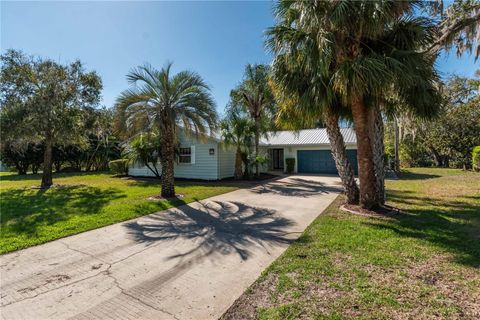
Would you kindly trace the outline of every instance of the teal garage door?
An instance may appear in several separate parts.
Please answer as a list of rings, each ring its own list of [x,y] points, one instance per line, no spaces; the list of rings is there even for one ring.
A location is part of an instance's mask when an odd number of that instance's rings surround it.
[[[336,166],[330,150],[297,150],[298,172],[301,173],[318,173],[337,174]],[[356,150],[347,150],[347,156],[353,168],[356,175],[358,170],[357,159],[357,154]]]

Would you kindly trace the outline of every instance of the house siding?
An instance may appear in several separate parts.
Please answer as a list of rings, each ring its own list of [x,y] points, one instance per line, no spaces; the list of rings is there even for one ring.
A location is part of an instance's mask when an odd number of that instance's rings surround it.
[[[182,133],[179,136],[180,147],[194,147],[194,163],[187,164],[185,163],[175,163],[174,168],[175,178],[199,179],[208,180],[218,180],[218,144],[215,140],[207,138],[198,141],[195,135],[188,136]],[[133,176],[155,176],[146,166],[133,165],[129,167],[129,174]],[[215,151],[213,155],[209,155],[209,149],[214,149]]]
[[[232,177],[234,176],[235,164],[235,149],[232,147],[228,147],[222,144],[219,144],[218,157],[218,178],[221,179]]]

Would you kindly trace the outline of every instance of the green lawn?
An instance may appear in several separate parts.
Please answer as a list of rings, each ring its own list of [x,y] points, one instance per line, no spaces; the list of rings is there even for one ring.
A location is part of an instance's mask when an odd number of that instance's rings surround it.
[[[162,201],[150,201],[147,197],[160,193],[160,184],[158,180],[137,180],[113,177],[106,173],[79,173],[75,174],[59,174],[54,176],[54,183],[63,186],[44,190],[33,189],[30,187],[39,185],[41,177],[37,175],[20,176],[12,174],[0,174],[0,199],[1,219],[0,254],[42,243],[63,237],[130,219],[164,209],[238,189],[238,185],[231,182],[196,182],[180,181],[176,183],[176,192],[186,196],[180,200]]]
[[[390,218],[358,216],[342,212],[337,209],[344,198],[340,197],[325,212],[310,225],[301,237],[289,247],[285,253],[269,267],[224,316],[225,319],[427,319],[480,319],[480,174],[458,170],[417,168],[406,170],[400,180],[387,182],[389,204],[402,209],[402,213]]]

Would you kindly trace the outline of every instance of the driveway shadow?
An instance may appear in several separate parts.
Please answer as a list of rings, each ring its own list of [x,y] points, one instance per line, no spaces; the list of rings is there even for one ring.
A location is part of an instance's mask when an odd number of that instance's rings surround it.
[[[167,259],[182,258],[194,256],[196,260],[215,254],[227,255],[232,254],[238,254],[242,260],[248,259],[251,254],[251,248],[258,245],[262,246],[268,251],[266,244],[290,243],[292,241],[287,236],[286,228],[293,225],[292,221],[277,214],[272,210],[250,206],[244,203],[238,202],[209,201],[202,204],[200,210],[189,205],[152,215],[147,218],[130,222],[124,224],[128,230],[129,235],[137,242],[150,243],[164,240],[187,239],[193,240],[194,245],[191,250],[168,257]]]
[[[274,194],[284,196],[299,197],[306,198],[314,195],[323,194],[327,194],[333,192],[341,192],[342,190],[341,185],[337,186],[328,185],[322,182],[313,180],[308,180],[300,178],[291,177],[287,180],[280,181],[276,180],[256,187],[250,190],[256,193],[261,194],[273,193]]]

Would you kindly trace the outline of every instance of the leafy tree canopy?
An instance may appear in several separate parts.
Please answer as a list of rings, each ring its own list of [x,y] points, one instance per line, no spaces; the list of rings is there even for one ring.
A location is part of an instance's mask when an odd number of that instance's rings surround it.
[[[62,65],[52,60],[29,56],[20,51],[9,50],[0,57],[1,62],[0,77],[0,100],[1,130],[2,138],[8,140],[18,140],[30,142],[41,142],[45,145],[44,153],[42,187],[48,187],[52,185],[52,149],[54,144],[60,145],[79,141],[86,137],[81,132],[85,126],[84,117],[84,111],[88,108],[95,108],[99,103],[102,84],[100,77],[94,72],[86,72],[79,60],[67,65]]]

